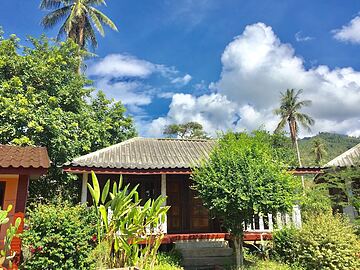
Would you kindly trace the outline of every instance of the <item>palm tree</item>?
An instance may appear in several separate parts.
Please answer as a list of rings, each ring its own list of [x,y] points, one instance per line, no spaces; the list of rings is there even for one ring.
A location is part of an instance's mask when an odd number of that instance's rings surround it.
[[[295,91],[295,89],[287,89],[285,93],[281,93],[281,98],[280,107],[274,111],[275,114],[280,116],[282,118],[274,132],[278,132],[284,129],[287,123],[289,125],[290,133],[291,138],[296,150],[299,166],[303,166],[302,165],[299,148],[297,139],[297,135],[299,130],[299,124],[305,128],[310,131],[310,127],[316,122],[308,115],[300,112],[301,108],[312,105],[310,100],[299,100],[302,93],[302,90]]]
[[[320,165],[321,162],[326,154],[327,154],[325,142],[319,138],[316,138],[313,142],[311,151],[315,156],[315,163],[318,165]]]
[[[46,10],[53,10],[43,18],[41,24],[46,28],[54,27],[60,21],[65,20],[60,29],[57,36],[58,41],[64,35],[68,38],[70,38],[79,45],[81,49],[85,49],[88,42],[93,48],[97,48],[97,40],[93,26],[104,37],[104,30],[103,25],[106,25],[117,32],[117,27],[108,17],[93,6],[106,5],[105,0],[41,0],[40,8]]]

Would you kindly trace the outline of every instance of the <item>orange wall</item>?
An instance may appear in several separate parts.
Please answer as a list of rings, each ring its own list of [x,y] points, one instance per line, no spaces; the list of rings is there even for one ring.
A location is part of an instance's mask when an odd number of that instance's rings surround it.
[[[0,174],[0,181],[2,181],[6,182],[5,191],[4,202],[3,209],[7,209],[8,205],[12,204],[12,209],[10,213],[9,214],[10,221],[8,224],[12,223],[15,211],[17,194],[19,177],[18,175],[10,176],[1,176]],[[7,227],[7,226],[2,225],[0,231],[0,239],[3,239],[5,235]]]

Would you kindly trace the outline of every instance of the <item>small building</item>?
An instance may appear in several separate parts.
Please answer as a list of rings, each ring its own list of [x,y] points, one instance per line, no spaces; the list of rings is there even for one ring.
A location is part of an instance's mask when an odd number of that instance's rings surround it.
[[[24,218],[25,211],[28,194],[29,181],[38,177],[46,173],[50,165],[48,154],[46,148],[42,147],[34,147],[28,146],[24,147],[11,145],[0,145],[0,205],[2,209],[7,209],[8,205],[12,205],[12,209],[9,215],[10,223],[14,222],[17,217]],[[13,250],[19,255],[21,251],[21,246],[20,239],[14,239],[11,246]],[[7,226],[3,225],[0,230],[0,247],[6,233]],[[23,229],[23,222],[19,229],[20,233]]]
[[[160,195],[167,196],[167,205],[171,206],[167,216],[166,233],[172,235],[218,234],[223,232],[220,221],[211,217],[208,210],[203,205],[201,199],[196,196],[196,192],[191,189],[191,168],[204,158],[208,158],[211,151],[216,144],[216,140],[188,139],[143,138],[137,137],[77,158],[62,167],[65,172],[81,175],[82,185],[81,202],[92,202],[87,187],[91,170],[96,173],[102,187],[109,178],[112,182],[118,181],[121,174],[125,183],[134,186],[139,184],[139,195],[144,201],[149,198],[154,198]],[[268,217],[259,217],[249,229],[249,236],[255,232],[266,232],[272,229],[272,220],[268,220]],[[306,169],[305,173],[309,173]]]
[[[336,157],[324,165],[325,171],[324,169],[324,174],[318,176],[316,181],[323,181],[324,177],[329,173],[334,173],[338,172],[347,168],[351,168],[360,167],[360,144],[357,145],[346,151],[340,155]],[[352,196],[359,196],[360,190],[360,174],[358,179],[348,179],[348,183],[344,183],[347,185],[346,195],[344,196],[345,204],[348,202],[348,198]],[[356,209],[353,205],[347,205],[345,206],[339,206],[337,210],[341,211],[345,214],[352,220],[358,217],[360,213],[360,209]],[[335,193],[341,193],[343,192],[335,189],[330,189],[329,192],[331,196]],[[353,194],[357,192],[359,194]]]

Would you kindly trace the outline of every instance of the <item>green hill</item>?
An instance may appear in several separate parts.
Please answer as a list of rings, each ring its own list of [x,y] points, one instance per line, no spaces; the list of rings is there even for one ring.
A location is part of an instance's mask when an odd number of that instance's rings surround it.
[[[351,148],[360,142],[360,138],[339,134],[324,132],[312,137],[306,137],[300,140],[299,141],[299,145],[303,163],[305,165],[313,165],[316,163],[314,162],[315,158],[311,151],[313,142],[317,137],[323,140],[326,146],[327,150],[327,154],[322,162],[324,164]]]

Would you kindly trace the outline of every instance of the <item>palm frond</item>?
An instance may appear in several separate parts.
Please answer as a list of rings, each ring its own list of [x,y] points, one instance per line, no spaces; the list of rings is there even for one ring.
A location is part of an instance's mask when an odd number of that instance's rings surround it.
[[[87,18],[85,22],[84,37],[87,42],[90,42],[92,48],[95,49],[97,46],[97,42],[96,35],[88,19]]]
[[[303,114],[298,112],[294,114],[296,121],[300,123],[300,125],[307,129],[310,133],[311,130],[311,126],[314,125],[315,122],[313,118],[306,114]]]
[[[109,18],[104,14],[98,10],[92,7],[88,8],[90,9],[94,12],[101,23],[105,24],[111,28],[112,29],[116,31],[118,31],[117,27],[116,26],[112,21],[110,18]]]
[[[48,28],[52,27],[58,23],[60,21],[66,16],[67,16],[71,9],[71,6],[67,6],[60,8],[48,14],[42,19],[41,23],[45,29]]]
[[[48,9],[59,8],[61,6],[62,2],[62,0],[42,0],[40,3],[39,8],[42,9]]]
[[[283,130],[287,122],[287,118],[283,117],[285,118],[282,118],[280,122],[278,124],[274,132],[277,133],[278,133]]]
[[[63,36],[67,36],[69,32],[71,27],[71,22],[70,17],[69,15],[63,24],[60,28],[58,33],[57,36],[56,40],[59,41],[60,41]]]
[[[85,0],[85,4],[88,5],[103,5],[107,6],[106,2],[104,1],[106,0]]]
[[[104,30],[102,24],[96,14],[93,10],[94,9],[89,8],[88,11],[88,13],[90,17],[93,22],[95,27],[102,36],[104,36]]]

